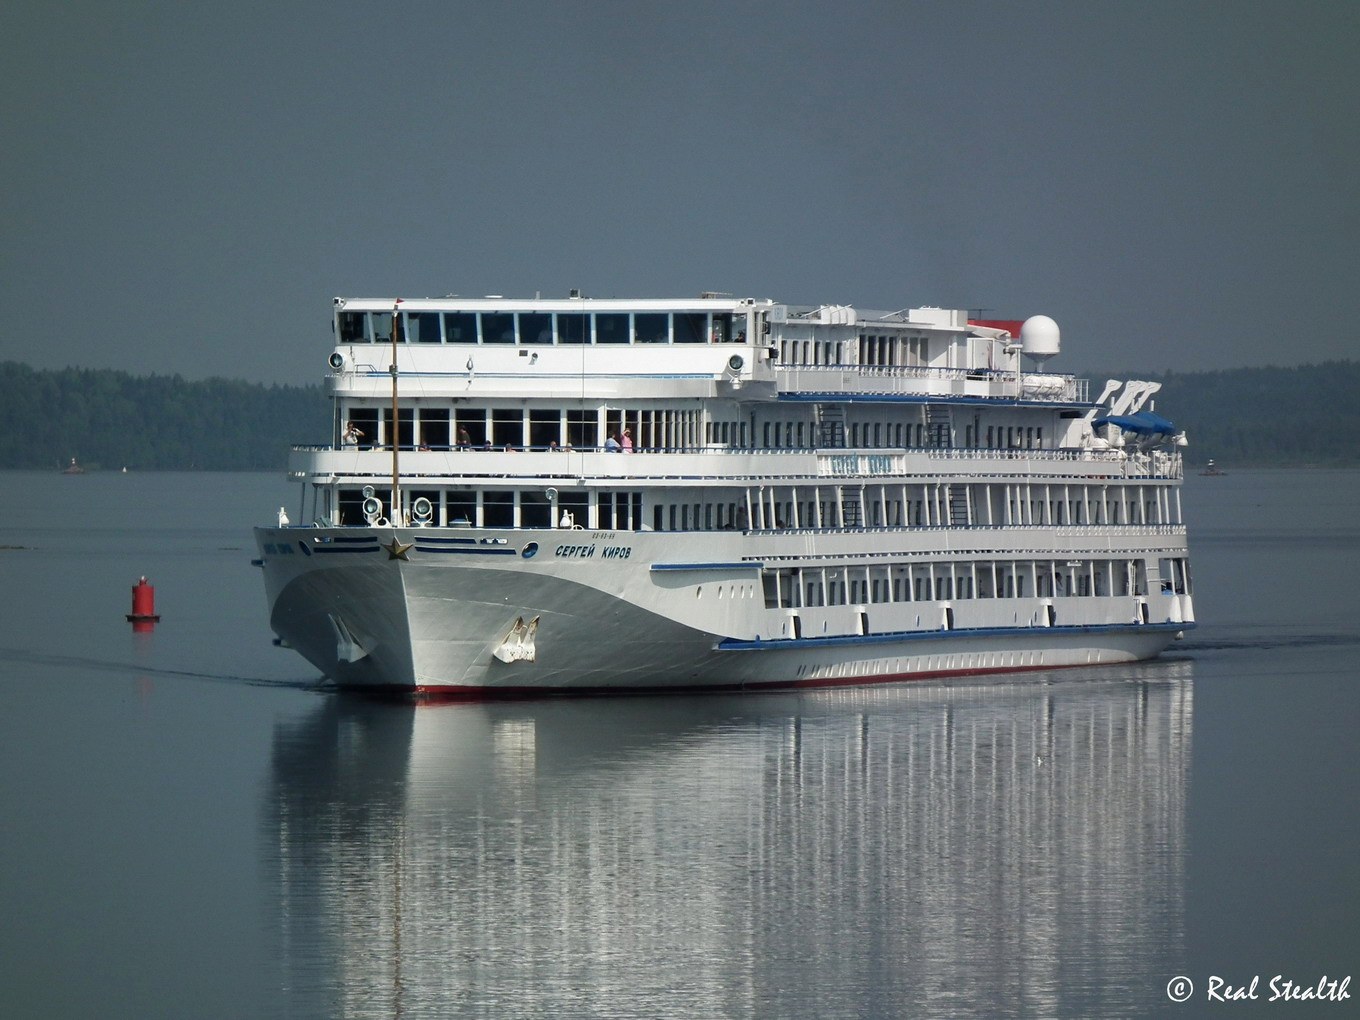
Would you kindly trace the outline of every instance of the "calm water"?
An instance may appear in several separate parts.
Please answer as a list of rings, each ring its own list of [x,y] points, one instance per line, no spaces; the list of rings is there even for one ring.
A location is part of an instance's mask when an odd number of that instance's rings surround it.
[[[1259,1011],[1290,1016],[1300,1007],[1266,1002],[1276,973],[1306,985],[1360,971],[1360,822],[1358,818],[1360,472],[1240,472],[1186,482],[1200,628],[1157,663],[1037,675],[1016,682],[935,684],[799,695],[637,698],[410,709],[328,694],[302,659],[272,647],[247,527],[286,504],[296,517],[297,491],[271,475],[4,475],[0,568],[6,607],[0,618],[0,1015],[7,1017],[628,1017],[1189,1016],[1251,1013],[1248,1003],[1209,1004],[1204,993],[1211,976],[1244,986],[1259,974]],[[139,574],[154,582],[163,620],[152,635],[133,635],[123,617]],[[1166,985],[1181,974],[1196,984],[1190,1003],[1172,1004]],[[1311,1016],[1351,1014],[1355,1000],[1306,1009]]]

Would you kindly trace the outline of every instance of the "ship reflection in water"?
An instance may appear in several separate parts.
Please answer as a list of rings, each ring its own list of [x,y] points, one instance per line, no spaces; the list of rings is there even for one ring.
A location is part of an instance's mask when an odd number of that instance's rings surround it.
[[[1023,683],[863,689],[784,696],[623,699],[414,707],[332,698],[302,724],[278,727],[265,820],[266,855],[276,875],[280,980],[292,1012],[352,1016],[535,1016],[1126,1015],[1154,1009],[1181,956],[1192,699],[1190,663],[1161,662],[1070,680],[1056,674]]]

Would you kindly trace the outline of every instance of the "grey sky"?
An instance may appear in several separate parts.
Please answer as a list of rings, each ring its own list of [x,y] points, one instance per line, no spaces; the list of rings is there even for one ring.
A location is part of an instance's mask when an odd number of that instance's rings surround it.
[[[682,296],[713,290],[793,302],[986,308],[996,318],[1049,313],[1063,328],[1064,354],[1052,368],[1203,369],[1354,357],[1350,302],[1360,278],[1359,3],[762,3],[722,2],[628,3],[112,3],[9,0],[0,10],[0,305],[0,360],[306,383],[323,376],[331,296],[521,295]]]

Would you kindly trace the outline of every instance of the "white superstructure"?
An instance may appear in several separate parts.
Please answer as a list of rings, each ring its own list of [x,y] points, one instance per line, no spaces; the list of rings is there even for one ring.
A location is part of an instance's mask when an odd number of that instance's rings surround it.
[[[330,383],[334,404],[331,443],[294,449],[289,471],[304,487],[297,523],[256,529],[274,632],[339,684],[425,696],[594,690],[828,685],[1126,661],[1154,656],[1194,620],[1180,499],[1182,435],[1148,405],[1157,384],[1111,381],[1092,399],[1083,380],[1042,370],[1059,351],[1059,327],[1044,315],[1024,322],[970,322],[964,312],[930,307],[883,312],[706,295],[696,299],[335,299]]]

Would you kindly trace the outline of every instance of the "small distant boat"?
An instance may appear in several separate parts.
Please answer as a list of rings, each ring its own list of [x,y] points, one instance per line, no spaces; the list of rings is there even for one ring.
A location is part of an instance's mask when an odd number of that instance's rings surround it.
[[[76,475],[85,473],[85,469],[79,466],[75,458],[71,458],[69,464],[61,472],[66,475]]]
[[[1227,475],[1226,472],[1217,467],[1213,459],[1210,459],[1207,464],[1204,470],[1200,472],[1201,476],[1218,477]]]

